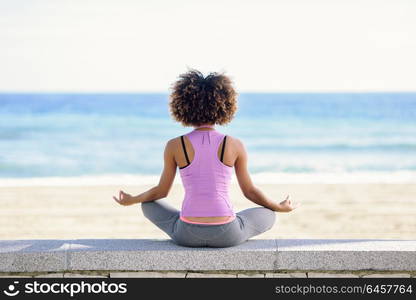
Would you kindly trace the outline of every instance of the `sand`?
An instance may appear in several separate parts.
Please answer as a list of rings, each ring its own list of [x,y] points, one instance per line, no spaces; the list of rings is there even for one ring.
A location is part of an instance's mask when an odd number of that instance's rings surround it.
[[[271,230],[253,238],[351,238],[388,239],[416,239],[416,185],[408,184],[287,184],[281,185],[265,184],[258,185],[270,198],[281,201],[287,192],[293,200],[302,202],[302,206],[292,213],[277,213],[277,222]],[[169,237],[144,217],[139,205],[123,207],[116,203],[112,198],[120,188],[132,194],[138,194],[153,186],[149,185],[141,186],[132,186],[26,187],[0,187],[0,239],[66,239],[89,238],[167,238]],[[236,211],[258,206],[244,198],[237,184],[231,187],[232,200]],[[183,187],[175,183],[168,197],[174,207],[180,208],[183,195]]]

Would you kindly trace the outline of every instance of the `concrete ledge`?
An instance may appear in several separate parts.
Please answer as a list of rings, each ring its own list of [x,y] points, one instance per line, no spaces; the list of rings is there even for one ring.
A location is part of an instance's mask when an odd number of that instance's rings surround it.
[[[250,240],[239,246],[227,248],[190,248],[178,246],[169,240],[140,239],[83,239],[81,240],[16,240],[0,241],[0,272],[19,273],[41,272],[102,271],[250,271],[280,271],[285,270],[332,271],[359,271],[363,270],[386,271],[405,271],[412,272],[416,271],[416,240],[336,240],[302,239]]]
[[[371,240],[363,239],[361,240],[277,240],[278,246],[278,251],[276,257],[275,269],[300,270],[384,270],[388,271],[401,270],[413,271],[416,270],[416,240]]]

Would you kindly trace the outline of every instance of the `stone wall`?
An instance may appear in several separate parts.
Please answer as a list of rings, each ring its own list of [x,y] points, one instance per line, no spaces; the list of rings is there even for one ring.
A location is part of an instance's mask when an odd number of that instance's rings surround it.
[[[182,277],[186,278],[214,276],[247,278],[252,277],[325,277],[329,276],[346,277],[392,277],[414,277],[416,270],[416,240],[334,240],[302,239],[250,240],[236,247],[222,248],[191,248],[179,246],[169,240],[99,239],[89,240],[16,240],[0,241],[0,276],[48,276],[69,277],[73,276],[130,277]]]
[[[0,273],[0,277],[25,278],[324,278],[328,277],[343,278],[416,278],[416,272],[393,272],[371,271],[349,272],[317,272],[313,271],[303,272],[296,271],[278,272],[257,271],[253,272],[232,271],[224,272],[190,272],[180,271],[176,272],[172,271],[168,272],[147,271],[133,272],[107,271],[77,271],[79,272],[35,273]]]

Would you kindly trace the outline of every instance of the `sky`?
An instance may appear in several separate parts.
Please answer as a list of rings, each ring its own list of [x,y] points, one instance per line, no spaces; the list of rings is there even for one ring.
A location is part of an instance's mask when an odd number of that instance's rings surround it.
[[[230,75],[238,92],[317,92],[416,91],[416,0],[279,0],[212,0],[208,1],[192,0],[161,1],[119,0],[0,0],[0,92],[168,92],[178,75],[194,67],[205,74],[216,71]]]

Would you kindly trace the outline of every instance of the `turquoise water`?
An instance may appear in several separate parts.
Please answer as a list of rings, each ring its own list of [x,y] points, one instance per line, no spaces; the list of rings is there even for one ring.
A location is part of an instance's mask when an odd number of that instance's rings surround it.
[[[249,169],[253,174],[262,173],[275,174],[356,173],[399,172],[416,173],[416,93],[330,93],[326,94],[240,94],[238,103],[239,109],[232,123],[226,126],[217,126],[217,130],[239,138],[244,142],[249,154]],[[168,95],[164,94],[0,94],[0,178],[11,178],[93,176],[111,174],[160,175],[163,165],[163,152],[166,141],[191,130],[173,121],[168,112]]]

